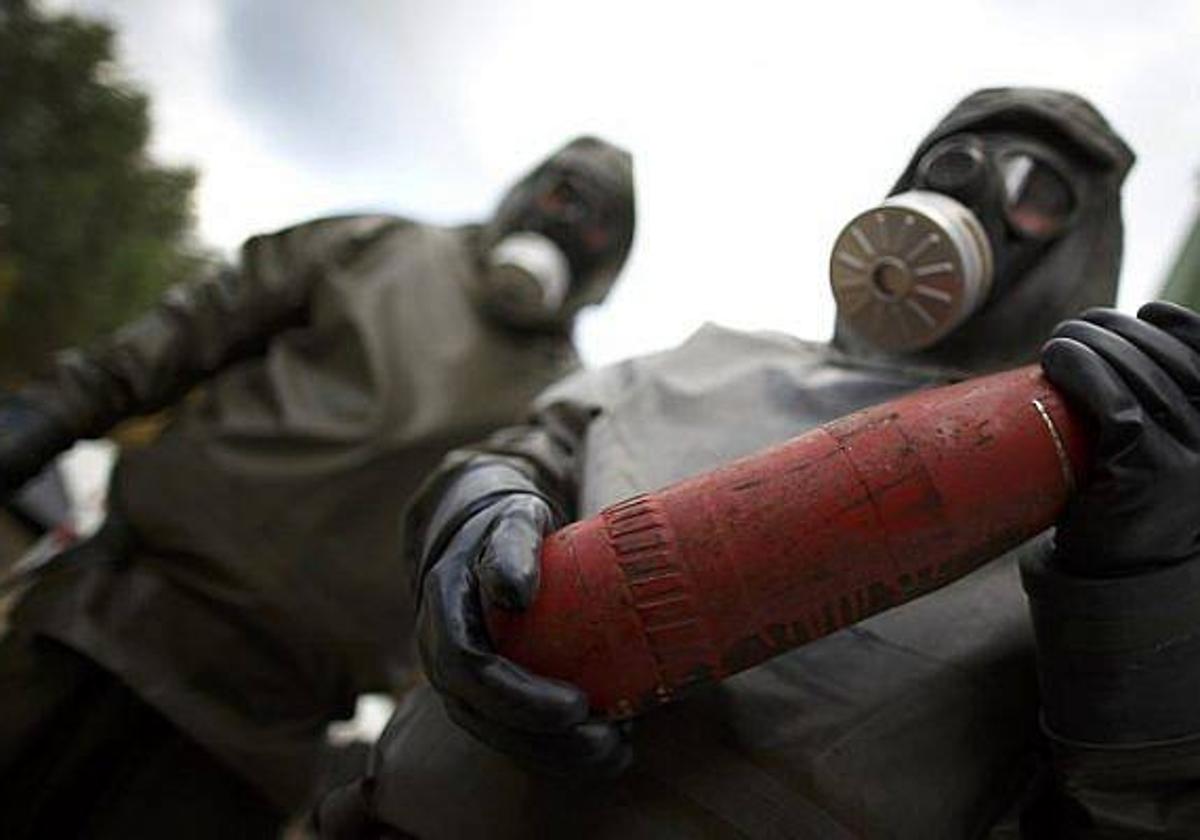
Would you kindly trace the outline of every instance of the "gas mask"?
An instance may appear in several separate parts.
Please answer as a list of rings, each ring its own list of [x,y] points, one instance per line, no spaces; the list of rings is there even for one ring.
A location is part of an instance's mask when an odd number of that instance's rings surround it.
[[[520,230],[505,237],[492,248],[488,256],[488,281],[490,289],[490,302],[497,313],[507,321],[519,326],[532,326],[553,318],[561,309],[570,287],[571,271],[567,257],[554,241],[543,234]]]
[[[930,148],[918,161],[911,189],[890,196],[882,204],[855,217],[838,236],[831,255],[830,276],[841,319],[856,335],[887,352],[910,352],[929,347],[946,337],[1022,276],[1053,241],[1068,229],[1079,200],[1072,171],[1063,157],[1045,142],[1015,135],[962,133],[947,137]]]
[[[512,324],[528,327],[548,324],[559,318],[574,287],[588,278],[612,257],[611,250],[617,245],[611,200],[604,189],[570,168],[551,164],[539,171],[531,181],[509,197],[496,212],[495,226],[503,233],[486,253],[488,300],[493,311]]]

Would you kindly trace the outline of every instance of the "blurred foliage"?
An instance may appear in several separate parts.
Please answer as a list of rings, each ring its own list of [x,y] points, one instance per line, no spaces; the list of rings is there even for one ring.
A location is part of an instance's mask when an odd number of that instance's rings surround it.
[[[1182,245],[1165,283],[1161,296],[1166,299],[1185,305],[1200,312],[1200,212],[1198,212],[1191,228]]]
[[[122,79],[113,58],[113,31],[105,25],[73,16],[48,16],[27,0],[0,0],[0,383],[16,381],[43,366],[54,349],[88,342],[148,308],[165,287],[192,272],[201,255],[191,246],[193,169],[155,166],[144,150],[150,133],[147,98]]]

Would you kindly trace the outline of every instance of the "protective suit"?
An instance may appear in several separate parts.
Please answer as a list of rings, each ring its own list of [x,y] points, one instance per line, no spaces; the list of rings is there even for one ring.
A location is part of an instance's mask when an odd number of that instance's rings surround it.
[[[58,641],[112,673],[173,724],[285,809],[295,809],[311,791],[314,753],[330,720],[351,715],[357,693],[391,688],[410,665],[412,606],[396,565],[399,552],[397,514],[422,477],[447,450],[518,419],[534,394],[578,366],[570,334],[577,309],[604,298],[629,252],[635,223],[630,155],[599,139],[581,138],[564,147],[517,184],[494,219],[483,225],[439,227],[381,215],[325,219],[247,241],[238,267],[169,293],[157,311],[120,332],[97,351],[65,354],[50,377],[21,393],[24,402],[52,416],[71,438],[99,435],[121,418],[175,404],[174,420],[156,442],[121,456],[111,483],[111,517],[100,536],[67,555],[27,593],[13,618],[21,632]],[[493,245],[511,234],[542,237],[541,249],[557,255],[568,277],[557,300],[519,320],[510,300],[513,275],[528,280],[519,264],[500,279]],[[562,222],[564,194],[576,214]],[[592,238],[576,248],[580,230]]]
[[[905,355],[873,350],[841,328],[833,346],[706,326],[677,349],[574,376],[539,398],[533,420],[449,457],[418,494],[407,515],[407,550],[420,603],[418,633],[431,686],[405,700],[377,746],[370,775],[327,799],[317,819],[327,837],[371,836],[385,826],[424,838],[566,836],[583,838],[860,837],[936,838],[1066,836],[1063,826],[1119,827],[1126,816],[1104,811],[1116,801],[1128,805],[1148,829],[1166,833],[1194,823],[1196,797],[1185,792],[1178,811],[1168,802],[1195,767],[1196,749],[1152,778],[1122,775],[1110,753],[1087,757],[1067,739],[1052,740],[1066,758],[1050,770],[1048,741],[1039,727],[1039,692],[1034,638],[1016,562],[1040,563],[1049,543],[1039,539],[945,589],[823,638],[633,721],[632,727],[586,719],[586,699],[569,686],[529,674],[491,652],[477,606],[482,597],[500,607],[521,608],[536,590],[536,566],[523,565],[547,530],[620,500],[713,467],[865,406],[966,375],[1034,359],[1047,334],[1027,327],[1055,322],[1114,296],[1121,249],[1119,190],[1133,155],[1093,108],[1069,93],[1022,89],[982,91],[957,106],[917,154],[948,133],[968,131],[987,137],[993,129],[1039,138],[1069,159],[1079,203],[1072,227],[1045,247],[945,344]]]

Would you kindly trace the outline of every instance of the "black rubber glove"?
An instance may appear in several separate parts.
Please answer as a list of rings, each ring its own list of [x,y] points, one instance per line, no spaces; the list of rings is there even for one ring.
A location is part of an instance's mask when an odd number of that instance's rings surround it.
[[[1162,302],[1144,305],[1136,319],[1109,309],[1093,309],[1059,326],[1043,349],[1042,364],[1049,379],[1065,393],[1073,405],[1093,419],[1096,429],[1092,468],[1086,486],[1071,502],[1057,529],[1055,563],[1064,571],[1080,576],[1105,577],[1124,575],[1174,564],[1200,555],[1200,315],[1177,305]]]
[[[0,395],[0,503],[7,502],[12,495],[50,463],[54,457],[71,446],[74,441],[65,426],[47,412],[28,400],[16,394]]]
[[[1095,428],[1093,459],[1087,480],[1058,523],[1055,552],[1021,564],[1037,639],[1044,726],[1062,750],[1133,749],[1195,737],[1200,727],[1200,591],[1200,562],[1186,562],[1200,557],[1200,316],[1181,307],[1157,302],[1143,307],[1137,319],[1108,310],[1092,310],[1059,326],[1044,349],[1042,361],[1048,377],[1063,390],[1074,407],[1091,418]]]
[[[502,459],[479,460],[467,466],[447,489],[435,511],[416,578],[418,598],[417,638],[429,682],[440,692],[449,717],[480,740],[531,769],[559,775],[606,777],[621,773],[632,759],[625,726],[589,719],[587,698],[580,689],[561,681],[539,678],[493,652],[481,609],[483,601],[505,609],[524,609],[537,592],[541,539],[562,522],[553,505],[521,471]]]

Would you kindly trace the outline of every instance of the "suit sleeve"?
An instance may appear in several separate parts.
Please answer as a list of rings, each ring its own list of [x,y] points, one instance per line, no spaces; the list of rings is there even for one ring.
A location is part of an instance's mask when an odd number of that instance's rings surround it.
[[[230,365],[263,352],[274,335],[305,322],[312,291],[323,275],[367,244],[388,225],[385,217],[353,217],[321,220],[246,241],[237,267],[213,268],[197,278],[169,289],[154,309],[91,348],[66,350],[58,355],[47,374],[24,388],[22,395],[57,419],[77,438],[98,437],[123,419],[163,409],[201,382]]]
[[[1033,613],[1037,641],[1044,729],[1048,737],[1056,787],[1053,835],[1066,838],[1200,838],[1200,561],[1194,560],[1123,577],[1085,578],[1064,573],[1045,555],[1028,558],[1021,570]]]

